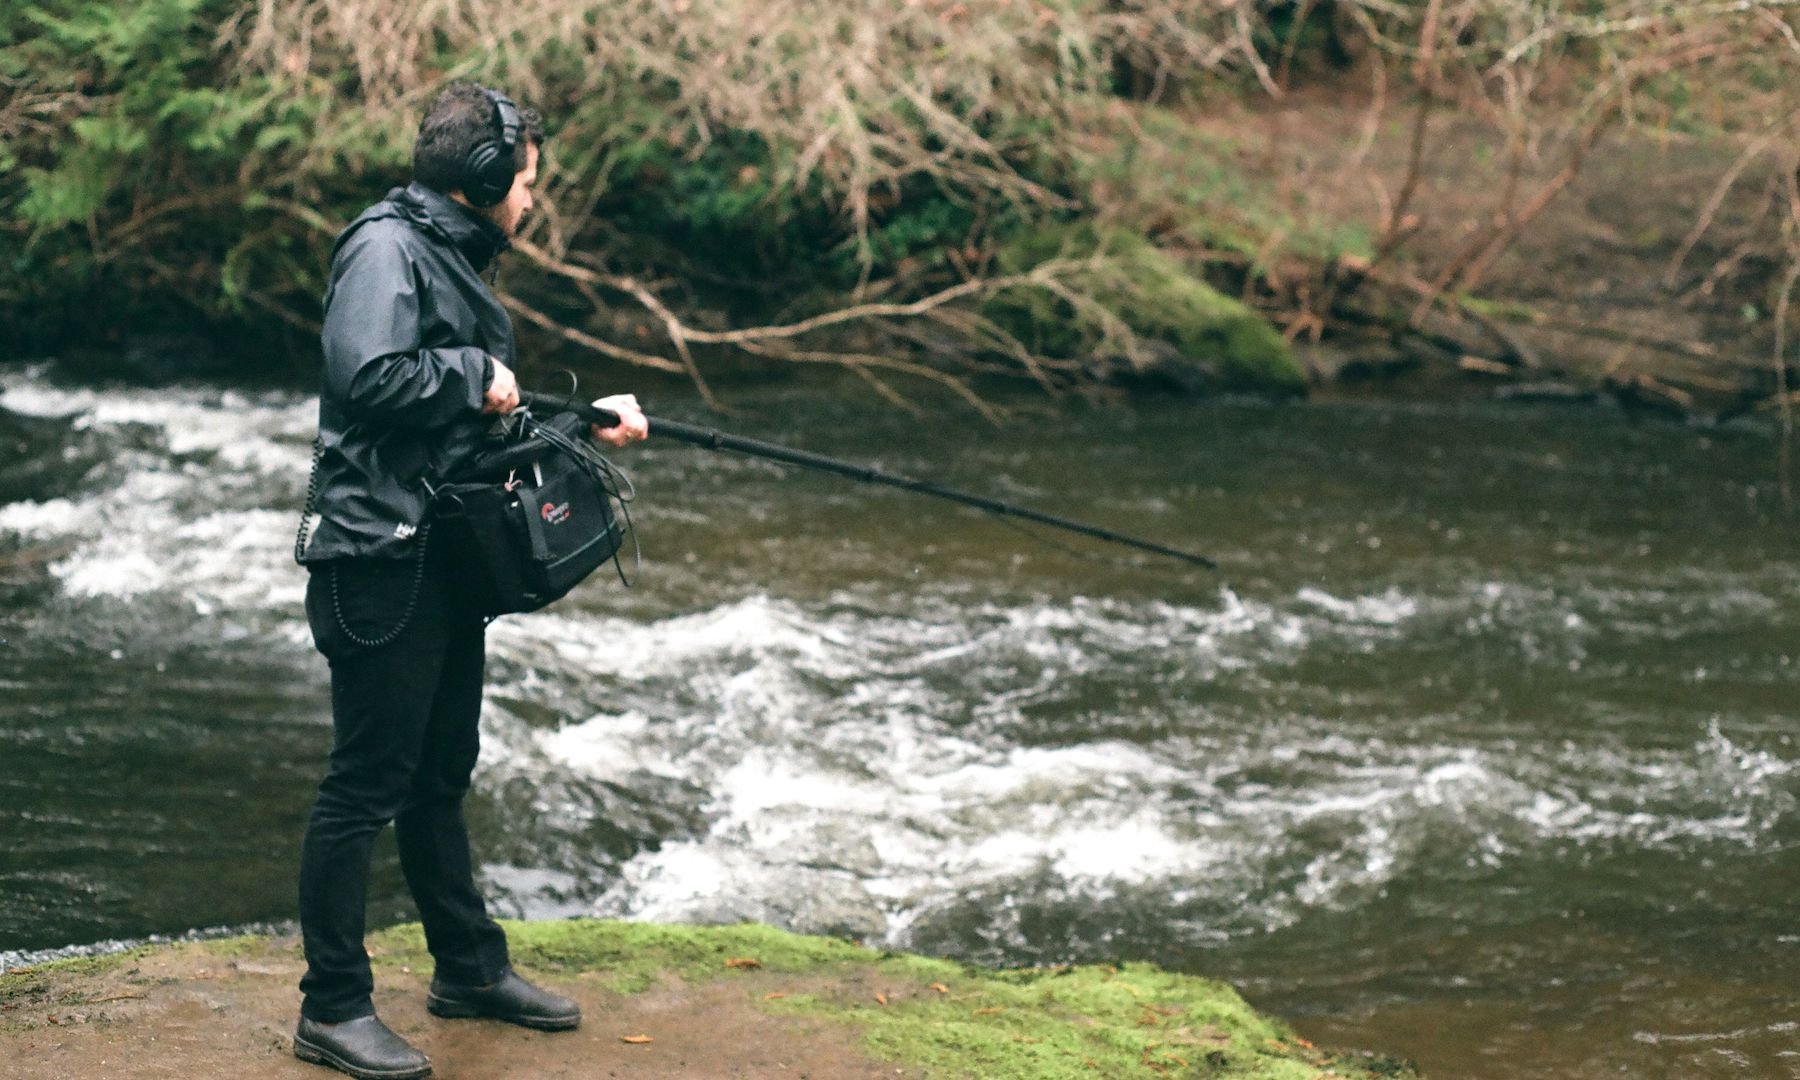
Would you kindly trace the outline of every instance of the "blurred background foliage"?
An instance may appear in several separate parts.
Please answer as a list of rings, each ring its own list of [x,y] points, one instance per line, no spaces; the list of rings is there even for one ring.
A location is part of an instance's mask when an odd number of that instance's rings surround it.
[[[234,364],[308,369],[330,239],[363,206],[408,178],[412,133],[425,102],[452,78],[495,84],[544,113],[550,130],[537,213],[499,286],[538,345],[687,375],[781,361],[848,367],[896,402],[921,378],[966,394],[986,375],[1032,379],[1053,394],[1124,380],[1290,394],[1305,386],[1290,343],[1342,318],[1378,267],[1406,259],[1410,173],[1397,178],[1380,214],[1350,216],[1264,182],[1232,134],[1193,120],[1218,107],[1356,85],[1383,121],[1403,125],[1448,112],[1484,116],[1515,165],[1582,149],[1587,131],[1658,115],[1767,138],[1793,115],[1696,109],[1692,88],[1729,65],[1732,78],[1783,94],[1794,33],[1780,1],[1677,5],[1619,0],[1550,5],[1522,0],[893,0],[619,0],[603,4],[477,0],[25,0],[0,10],[0,289],[15,356],[104,343],[132,333],[201,332]],[[1477,288],[1489,251],[1407,270],[1452,303]],[[1530,220],[1526,189],[1497,214],[1496,245]],[[1355,317],[1404,323],[1391,302]]]

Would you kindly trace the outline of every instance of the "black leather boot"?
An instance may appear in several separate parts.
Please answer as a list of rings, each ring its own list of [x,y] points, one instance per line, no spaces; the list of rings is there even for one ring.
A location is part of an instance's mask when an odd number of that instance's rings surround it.
[[[492,985],[479,987],[450,984],[433,977],[427,1001],[428,1012],[443,1018],[492,1018],[535,1029],[553,1031],[575,1029],[580,1023],[580,1007],[575,1001],[545,991],[533,985],[508,968],[504,975]]]
[[[427,1057],[390,1029],[375,1015],[337,1023],[322,1023],[301,1017],[294,1039],[294,1054],[302,1060],[330,1066],[361,1080],[413,1080],[431,1075],[432,1068]]]

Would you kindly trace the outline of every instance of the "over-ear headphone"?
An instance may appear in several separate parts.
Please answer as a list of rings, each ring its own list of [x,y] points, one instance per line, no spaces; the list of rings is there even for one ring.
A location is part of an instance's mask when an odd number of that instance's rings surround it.
[[[516,171],[516,153],[520,130],[520,118],[515,104],[504,95],[483,87],[483,92],[495,107],[498,137],[484,139],[469,150],[464,162],[462,192],[473,206],[485,208],[495,206],[505,199],[512,186]]]

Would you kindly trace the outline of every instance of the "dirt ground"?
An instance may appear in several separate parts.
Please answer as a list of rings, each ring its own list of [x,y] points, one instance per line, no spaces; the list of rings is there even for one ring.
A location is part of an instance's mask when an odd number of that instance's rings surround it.
[[[1387,326],[1371,325],[1366,346],[1342,323],[1320,348],[1296,334],[1302,357],[1323,385],[1385,380],[1402,395],[1417,378],[1448,374],[1481,392],[1510,384],[1564,381],[1567,387],[1627,396],[1647,379],[1676,389],[1687,413],[1701,419],[1728,413],[1772,388],[1774,298],[1783,270],[1769,196],[1775,175],[1773,158],[1757,159],[1723,195],[1719,181],[1731,171],[1741,149],[1732,139],[1677,132],[1645,123],[1611,130],[1580,161],[1577,173],[1483,275],[1472,295],[1491,312],[1487,325],[1436,309],[1422,327],[1439,348],[1395,356]],[[1406,178],[1414,111],[1391,101],[1376,121],[1361,95],[1312,90],[1276,103],[1224,103],[1195,117],[1198,124],[1242,148],[1234,166],[1298,215],[1363,226],[1376,236]],[[1381,266],[1386,285],[1365,285],[1352,304],[1402,313],[1413,311],[1419,299],[1397,281],[1428,282],[1470,241],[1504,214],[1507,179],[1503,143],[1492,123],[1444,108],[1430,117],[1418,185],[1407,208],[1416,226],[1394,257]],[[1572,140],[1547,133],[1531,147],[1512,205],[1523,206],[1572,161]],[[1499,366],[1462,362],[1469,355],[1504,360]]]
[[[541,1033],[487,1020],[441,1020],[424,1010],[428,973],[379,971],[377,977],[376,1008],[388,1024],[431,1057],[435,1076],[447,1080],[594,1078],[713,1080],[732,1078],[891,1080],[924,1075],[867,1058],[846,1028],[828,1021],[771,1016],[756,1006],[766,995],[794,990],[800,976],[755,972],[722,983],[665,986],[625,997],[601,987],[593,977],[534,979],[583,1003],[584,1021],[576,1032]],[[277,940],[262,954],[225,958],[190,944],[160,949],[95,975],[52,970],[23,990],[0,998],[0,1076],[9,1080],[98,1080],[181,1077],[196,1080],[310,1080],[342,1074],[292,1057],[291,1041],[299,1000],[296,984],[302,969],[294,940]],[[817,977],[805,979],[809,992],[819,992]]]

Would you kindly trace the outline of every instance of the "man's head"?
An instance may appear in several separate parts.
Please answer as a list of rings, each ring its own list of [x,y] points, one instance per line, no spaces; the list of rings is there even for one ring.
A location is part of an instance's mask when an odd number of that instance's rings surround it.
[[[503,146],[505,135],[501,108],[488,91],[472,83],[456,82],[447,87],[429,105],[422,120],[414,150],[413,179],[475,209],[494,222],[510,238],[516,235],[522,221],[532,206],[531,188],[536,179],[539,150],[543,137],[540,117],[533,109],[516,109],[517,129],[511,162],[500,163],[492,170],[504,174],[506,163],[511,165],[513,182],[497,202],[481,197],[482,180],[471,167]]]

